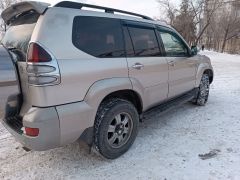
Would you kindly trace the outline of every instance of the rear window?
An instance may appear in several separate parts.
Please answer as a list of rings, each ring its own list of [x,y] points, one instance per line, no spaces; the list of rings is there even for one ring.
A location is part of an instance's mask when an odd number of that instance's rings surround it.
[[[19,17],[12,23],[11,24],[5,34],[5,35],[2,40],[3,45],[8,48],[14,48],[18,50],[19,50],[25,54],[26,54],[28,46],[28,44],[31,38],[32,33],[36,23],[39,16],[39,15],[33,12],[29,12],[28,14],[22,15]]]
[[[97,17],[92,17],[80,16],[74,18],[73,27],[72,39],[74,46],[82,51],[87,53],[93,56],[101,58],[124,57],[125,55],[123,37],[120,20],[116,19]]]

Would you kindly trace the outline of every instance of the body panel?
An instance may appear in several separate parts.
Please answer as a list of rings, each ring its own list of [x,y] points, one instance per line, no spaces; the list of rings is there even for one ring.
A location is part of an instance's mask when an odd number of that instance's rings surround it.
[[[73,142],[77,140],[84,131],[86,129],[93,126],[94,121],[90,119],[96,110],[89,106],[86,102],[82,101],[82,102],[73,103],[60,106],[56,107],[58,113],[60,124],[60,145],[65,145]]]
[[[82,101],[84,98],[89,88],[96,82],[105,79],[109,78],[128,77],[127,63],[125,58],[116,58],[113,60],[109,58],[105,59],[92,58],[90,59],[58,59],[58,63],[60,68],[61,76],[61,84],[54,86],[39,87],[31,86],[29,88],[30,93],[31,97],[31,101],[32,105],[41,107],[48,106],[52,106],[56,105],[69,103],[73,102]]]
[[[188,91],[194,88],[195,87],[196,79],[196,75],[197,61],[195,57],[166,57],[167,60],[169,64],[169,91],[168,98],[171,98],[178,95]]]
[[[137,58],[127,58],[128,62],[129,70],[129,78],[134,79],[139,83],[137,84],[141,84],[141,88],[143,88],[143,106],[147,108],[154,105],[159,103],[167,98],[168,90],[168,65],[166,59],[163,57],[141,57]],[[134,69],[133,67],[135,63],[139,63],[145,66],[141,69]]]

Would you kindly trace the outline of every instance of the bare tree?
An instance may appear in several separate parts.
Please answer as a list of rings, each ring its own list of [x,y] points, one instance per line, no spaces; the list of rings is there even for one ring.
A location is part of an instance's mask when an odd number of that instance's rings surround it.
[[[169,20],[169,24],[175,27],[174,24],[183,24],[183,21],[191,21],[190,26],[189,26],[192,30],[193,31],[193,26],[197,29],[198,29],[198,33],[196,33],[196,38],[195,36],[194,44],[197,45],[210,24],[216,10],[221,7],[224,0],[182,0],[182,4],[185,1],[188,5],[187,12],[184,13],[188,15],[187,20],[185,16],[185,18],[177,18],[181,12],[181,9],[177,8],[175,8],[171,5],[170,0],[158,0],[158,2],[161,6],[165,8],[167,12],[167,16]],[[186,31],[187,31],[191,30],[191,29],[186,29],[187,27],[185,27],[185,32]]]
[[[182,2],[180,6],[180,8],[176,8],[169,0],[159,0],[157,1],[160,5],[161,9],[164,9],[167,17],[168,24],[169,24],[177,30],[185,39],[189,44],[192,44],[194,41],[195,40],[196,28],[193,22],[193,17],[191,13],[189,4],[189,0],[182,0]]]
[[[176,16],[179,10],[168,0],[157,0],[157,1],[159,4],[161,8],[161,10],[165,10],[166,16],[168,23],[169,24],[172,26],[173,26],[173,23]]]
[[[223,41],[221,49],[221,52],[223,52],[225,48],[227,41],[228,41],[239,36],[240,38],[240,16],[238,14],[239,9],[235,9],[233,6],[234,9],[230,11],[226,12],[221,16],[219,21],[220,29],[224,30],[223,31]]]
[[[176,16],[173,23],[174,28],[176,28],[181,34],[189,44],[194,45],[194,42],[196,38],[196,29],[197,29],[194,21],[194,17],[190,6],[190,0],[182,0],[182,3],[181,3],[178,15],[176,15]]]
[[[194,16],[196,26],[200,26],[200,23],[202,23],[201,28],[199,28],[199,31],[196,39],[195,44],[198,44],[201,38],[206,31],[209,26],[210,25],[215,13],[223,4],[224,0],[195,0],[197,1],[191,0],[190,2]]]
[[[181,33],[182,36],[187,40],[189,44],[198,45],[200,42],[206,44],[206,47],[222,52],[225,51],[232,53],[240,53],[240,14],[239,16],[240,8],[240,0],[182,0],[181,6],[177,8],[171,4],[171,0],[156,0],[165,11],[167,18],[168,23]]]
[[[240,53],[240,17],[239,13],[240,11],[240,1],[224,1],[219,9],[214,12],[214,16],[212,16],[209,26],[206,29],[203,40],[206,45],[207,48],[210,48],[221,52],[225,51],[231,53]]]

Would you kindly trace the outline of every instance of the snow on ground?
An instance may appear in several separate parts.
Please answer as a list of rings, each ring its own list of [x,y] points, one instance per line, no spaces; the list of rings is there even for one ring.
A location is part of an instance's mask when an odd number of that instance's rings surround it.
[[[115,160],[106,160],[94,153],[88,155],[88,148],[82,143],[76,143],[56,149],[43,152],[26,152],[22,149],[20,144],[0,125],[0,179],[121,179],[192,179],[196,180],[209,179],[228,179],[235,180],[240,179],[240,90],[240,56],[222,54],[206,51],[203,53],[211,58],[215,71],[215,75],[214,82],[211,86],[211,90],[208,104],[204,107],[198,107],[188,103],[170,112],[160,115],[157,113],[153,113],[147,117],[145,122],[140,125],[138,137],[130,150],[123,156]],[[198,155],[208,153],[212,150],[218,153],[210,159],[202,160]]]

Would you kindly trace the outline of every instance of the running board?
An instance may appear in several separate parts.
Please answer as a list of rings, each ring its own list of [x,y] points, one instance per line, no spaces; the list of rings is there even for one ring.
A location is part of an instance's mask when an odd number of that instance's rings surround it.
[[[196,88],[182,95],[167,101],[150,109],[143,113],[142,117],[144,120],[145,116],[147,116],[153,113],[156,114],[160,114],[164,113],[181,105],[185,103],[190,101],[196,97],[198,92],[198,88]]]

